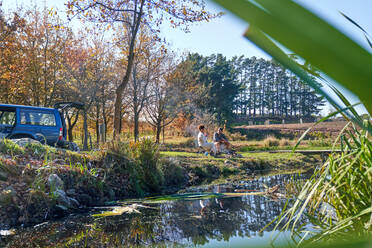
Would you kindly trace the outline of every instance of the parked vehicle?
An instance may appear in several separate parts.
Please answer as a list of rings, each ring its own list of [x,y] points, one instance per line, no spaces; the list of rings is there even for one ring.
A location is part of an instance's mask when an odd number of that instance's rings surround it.
[[[66,137],[67,135],[67,131],[64,116],[64,112],[67,108],[74,107],[81,109],[83,108],[83,104],[77,103],[69,103],[59,103],[55,105],[55,108],[49,108],[28,106],[18,105],[0,104],[0,138],[16,139],[23,138],[30,138],[38,141],[43,144],[70,149],[75,151],[79,149],[75,143],[67,141]]]

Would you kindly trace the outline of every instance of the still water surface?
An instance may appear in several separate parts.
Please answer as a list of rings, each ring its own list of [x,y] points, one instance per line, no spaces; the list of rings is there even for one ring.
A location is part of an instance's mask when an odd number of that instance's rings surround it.
[[[259,195],[245,195],[233,197],[216,197],[207,199],[199,198],[191,198],[149,203],[137,200],[140,207],[135,209],[140,212],[124,213],[118,216],[96,217],[92,215],[112,209],[108,208],[93,209],[90,213],[82,215],[73,215],[61,220],[44,223],[33,227],[16,230],[14,235],[1,236],[0,246],[11,247],[149,247],[231,247],[269,247],[272,240],[273,226],[269,226],[264,232],[258,232],[279,215],[287,199],[281,198],[275,198]],[[198,194],[208,192],[220,193],[248,191],[252,190],[265,191],[264,184],[270,187],[280,184],[282,193],[285,181],[291,180],[292,175],[275,175],[229,184],[210,185],[187,189],[184,193],[193,193]],[[281,233],[273,245],[291,242],[288,233]],[[296,176],[302,178],[307,177],[306,175]]]

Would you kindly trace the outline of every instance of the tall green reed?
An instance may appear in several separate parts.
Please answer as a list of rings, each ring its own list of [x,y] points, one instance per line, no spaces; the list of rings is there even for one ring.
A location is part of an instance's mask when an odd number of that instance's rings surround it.
[[[291,230],[303,240],[311,241],[348,239],[351,233],[356,237],[371,233],[372,213],[372,159],[371,152],[372,148],[370,140],[371,123],[362,119],[347,98],[332,84],[324,79],[330,78],[351,91],[360,98],[369,113],[372,113],[372,99],[370,95],[372,88],[372,54],[331,25],[300,5],[291,0],[237,0],[231,1],[213,0],[243,20],[249,22],[249,27],[244,36],[294,73],[326,99],[337,111],[319,121],[323,121],[336,114],[342,114],[344,118],[352,122],[344,128],[335,142],[341,144],[342,154],[332,154],[323,166],[317,169],[312,177],[302,189],[292,207],[284,211],[277,226],[284,223],[283,230]],[[315,233],[305,229],[301,225],[297,225],[305,213],[313,224],[322,230]],[[332,97],[324,88],[319,85],[319,80],[325,82],[335,94],[337,98]],[[295,54],[304,64],[299,63],[285,53],[283,49]],[[364,30],[350,18],[343,15],[353,23],[366,34]],[[309,130],[303,134],[300,140],[306,135]]]

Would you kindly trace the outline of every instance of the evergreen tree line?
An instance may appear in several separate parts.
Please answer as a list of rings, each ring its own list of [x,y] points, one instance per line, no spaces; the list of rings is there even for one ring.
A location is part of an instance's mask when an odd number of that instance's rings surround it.
[[[233,110],[234,113],[240,116],[259,116],[282,117],[308,117],[319,114],[321,108],[324,104],[323,98],[317,95],[309,86],[304,83],[295,75],[275,62],[256,57],[248,58],[240,57],[235,57],[231,60],[237,77],[236,79],[241,87],[238,94],[235,99]]]
[[[237,118],[258,117],[273,117],[288,118],[309,117],[318,114],[324,104],[322,97],[319,97],[315,92],[292,73],[284,68],[274,61],[254,57],[250,58],[240,57],[234,57],[229,60],[221,54],[215,54],[208,56],[203,56],[195,53],[188,55],[185,61],[180,64],[184,68],[183,75],[190,75],[184,78],[189,84],[186,90],[192,91],[189,98],[197,107],[214,115],[221,125],[225,120],[230,121]],[[194,82],[190,85],[190,81]]]

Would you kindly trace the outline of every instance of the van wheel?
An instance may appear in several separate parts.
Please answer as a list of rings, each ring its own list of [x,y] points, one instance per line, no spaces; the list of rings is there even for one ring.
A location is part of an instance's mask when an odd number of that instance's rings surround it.
[[[68,149],[72,151],[79,152],[80,150],[79,146],[75,143],[73,142],[69,142],[68,147]]]
[[[35,140],[39,141],[39,142],[44,145],[48,142],[46,142],[46,137],[44,135],[40,134],[36,134],[35,136]]]

